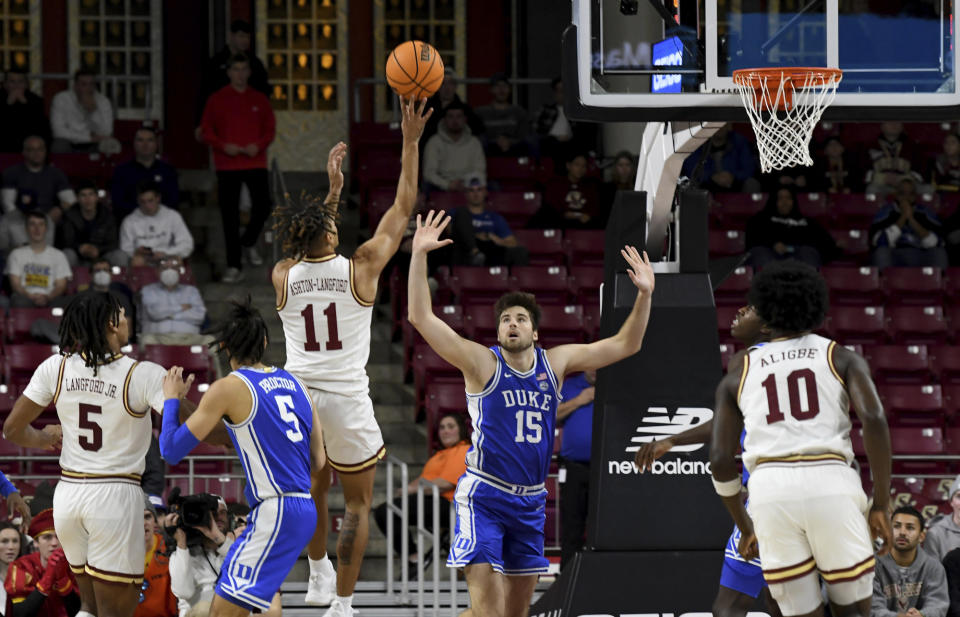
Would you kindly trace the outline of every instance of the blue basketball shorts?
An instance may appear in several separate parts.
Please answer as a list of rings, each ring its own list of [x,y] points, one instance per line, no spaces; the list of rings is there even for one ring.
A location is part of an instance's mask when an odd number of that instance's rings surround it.
[[[447,562],[447,567],[461,567],[476,563],[490,563],[494,571],[507,575],[526,575],[547,573],[548,561],[544,556],[544,536],[546,491],[528,495],[513,494],[484,481],[469,472],[460,478],[455,494],[454,501],[457,517],[454,536]]]
[[[316,526],[316,508],[309,493],[296,493],[266,499],[253,508],[248,519],[248,525],[231,547],[221,569],[215,592],[232,603],[260,613],[269,609],[273,597],[279,589],[311,537]]]
[[[735,525],[726,547],[724,561],[721,572],[720,585],[754,598],[758,597],[761,591],[766,585],[762,569],[757,559],[751,562],[744,562],[737,549],[742,534]]]

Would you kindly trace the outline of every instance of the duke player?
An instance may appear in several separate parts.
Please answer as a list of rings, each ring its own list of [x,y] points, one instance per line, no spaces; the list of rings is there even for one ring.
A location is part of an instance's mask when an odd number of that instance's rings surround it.
[[[870,615],[873,586],[874,553],[871,537],[884,539],[884,551],[889,549],[891,535],[888,518],[890,470],[890,440],[883,410],[864,358],[830,340],[811,333],[823,321],[828,306],[826,284],[815,270],[796,261],[769,265],[753,279],[748,299],[759,315],[768,342],[740,352],[730,362],[728,373],[718,386],[711,447],[711,464],[715,487],[742,533],[738,548],[740,554],[749,559],[759,554],[770,591],[785,616],[823,615],[819,578],[823,578],[835,617]],[[874,482],[873,503],[867,519],[868,502],[856,471],[852,467],[850,405],[854,408],[863,426],[863,438]],[[734,456],[742,430],[746,430],[742,464],[750,474],[748,485],[750,498],[749,516],[740,495],[742,486]]]
[[[780,617],[779,607],[771,597],[763,575],[759,558],[746,559],[737,550],[741,535],[740,529],[735,526],[727,542],[719,587],[713,606],[713,614],[718,617],[745,617],[754,605],[757,597],[762,593],[769,613],[772,617]],[[677,446],[709,443],[714,422],[710,420],[688,430],[668,438],[643,444],[636,454],[636,463],[642,473],[656,460]],[[739,310],[731,326],[731,333],[736,340],[749,346],[759,344],[764,340],[763,323],[752,306],[745,306]],[[745,474],[742,484],[746,485],[749,474]],[[741,434],[741,443],[745,437]]]
[[[226,352],[233,372],[214,383],[204,395],[196,411],[180,426],[177,419],[180,401],[190,388],[193,376],[184,381],[181,367],[172,367],[163,379],[164,419],[160,440],[161,455],[171,464],[179,462],[202,439],[221,422],[225,422],[245,472],[247,483],[244,496],[252,507],[247,526],[231,547],[222,567],[210,613],[214,617],[244,617],[251,612],[264,612],[272,608],[279,614],[278,590],[309,540],[304,530],[312,530],[316,522],[316,509],[310,492],[312,472],[325,466],[322,435],[318,417],[304,385],[285,370],[263,364],[261,360],[268,341],[266,324],[247,298],[246,304],[234,304],[230,315],[217,334],[215,344]]]
[[[632,310],[617,335],[585,345],[564,345],[547,350],[537,347],[540,312],[533,295],[514,291],[503,296],[495,305],[499,345],[487,348],[459,336],[432,312],[426,265],[427,252],[453,242],[438,238],[450,219],[430,212],[423,223],[418,215],[409,276],[409,321],[437,353],[462,371],[465,380],[467,404],[473,424],[472,446],[467,455],[467,471],[458,484],[454,499],[458,518],[447,566],[465,568],[473,613],[485,617],[526,616],[538,574],[548,571],[543,552],[546,490],[544,486],[552,454],[554,427],[561,382],[565,374],[603,368],[639,351],[649,316],[655,277],[645,253],[642,257],[632,246],[620,251],[629,266],[628,274],[638,291]]]

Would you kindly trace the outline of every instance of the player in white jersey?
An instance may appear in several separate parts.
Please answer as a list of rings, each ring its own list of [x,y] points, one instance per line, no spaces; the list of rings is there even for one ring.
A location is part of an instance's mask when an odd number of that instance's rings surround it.
[[[318,514],[318,524],[308,549],[311,573],[306,598],[307,604],[332,605],[327,615],[350,615],[352,598],[367,541],[376,463],[385,455],[384,443],[368,392],[368,380],[365,369],[369,354],[372,308],[382,270],[397,251],[417,199],[418,142],[431,111],[424,113],[425,101],[402,100],[402,168],[395,201],[380,222],[372,238],[357,248],[351,259],[337,254],[336,212],[343,183],[341,164],[347,148],[340,142],[329,153],[330,192],[322,205],[311,203],[284,206],[277,211],[277,232],[287,258],[277,263],[272,272],[278,311],[283,323],[287,358],[285,369],[300,379],[308,388],[324,430],[324,440],[329,465],[315,475],[313,488]],[[326,494],[329,489],[331,467],[340,473],[346,509],[337,547],[338,562],[335,575],[326,554],[327,518]]]
[[[835,617],[870,615],[874,562],[872,537],[884,540],[883,551],[888,550],[891,536],[887,514],[891,465],[889,435],[884,413],[865,359],[830,340],[811,333],[823,322],[828,305],[826,284],[815,270],[797,262],[787,262],[769,265],[753,279],[748,299],[763,321],[767,342],[755,345],[732,358],[727,375],[718,386],[711,449],[711,467],[715,486],[742,533],[738,552],[749,560],[759,554],[770,591],[785,616],[823,615],[819,578],[825,582]],[[858,473],[850,466],[854,458],[850,437],[850,405],[854,408],[863,426],[864,442],[874,482],[872,508],[862,489]],[[742,430],[746,430],[743,464],[749,474],[749,514],[744,506],[735,456]]]
[[[137,361],[120,353],[129,340],[129,325],[123,309],[111,293],[90,291],[77,295],[66,308],[60,328],[61,353],[48,358],[37,369],[4,424],[4,437],[20,446],[41,449],[61,449],[60,464],[63,472],[54,492],[54,524],[69,565],[76,576],[82,599],[80,617],[130,617],[136,608],[143,578],[145,553],[142,522],[143,492],[139,483],[152,433],[150,409],[163,410],[162,381],[166,371],[157,364]],[[51,404],[55,404],[60,423],[38,430],[29,425]]]

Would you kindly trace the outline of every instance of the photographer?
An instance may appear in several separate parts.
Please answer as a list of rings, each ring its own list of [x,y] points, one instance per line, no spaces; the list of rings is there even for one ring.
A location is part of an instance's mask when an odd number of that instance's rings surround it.
[[[168,499],[169,507],[178,509],[164,517],[164,525],[176,543],[176,550],[170,555],[169,566],[172,591],[177,598],[180,617],[185,617],[192,607],[201,601],[211,602],[222,564],[236,536],[234,532],[227,530],[227,506],[219,497],[207,494],[195,495],[180,499],[176,489]]]

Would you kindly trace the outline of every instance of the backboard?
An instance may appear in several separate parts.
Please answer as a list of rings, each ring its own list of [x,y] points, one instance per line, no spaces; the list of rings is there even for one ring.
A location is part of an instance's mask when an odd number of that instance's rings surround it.
[[[954,28],[955,4],[951,0],[572,0],[572,25],[564,34],[563,76],[570,117],[606,121],[743,121],[747,117],[733,87],[732,72],[742,68],[797,66],[840,68],[844,73],[836,98],[823,117],[830,120],[954,120],[960,116],[960,85],[955,74],[959,59]]]

